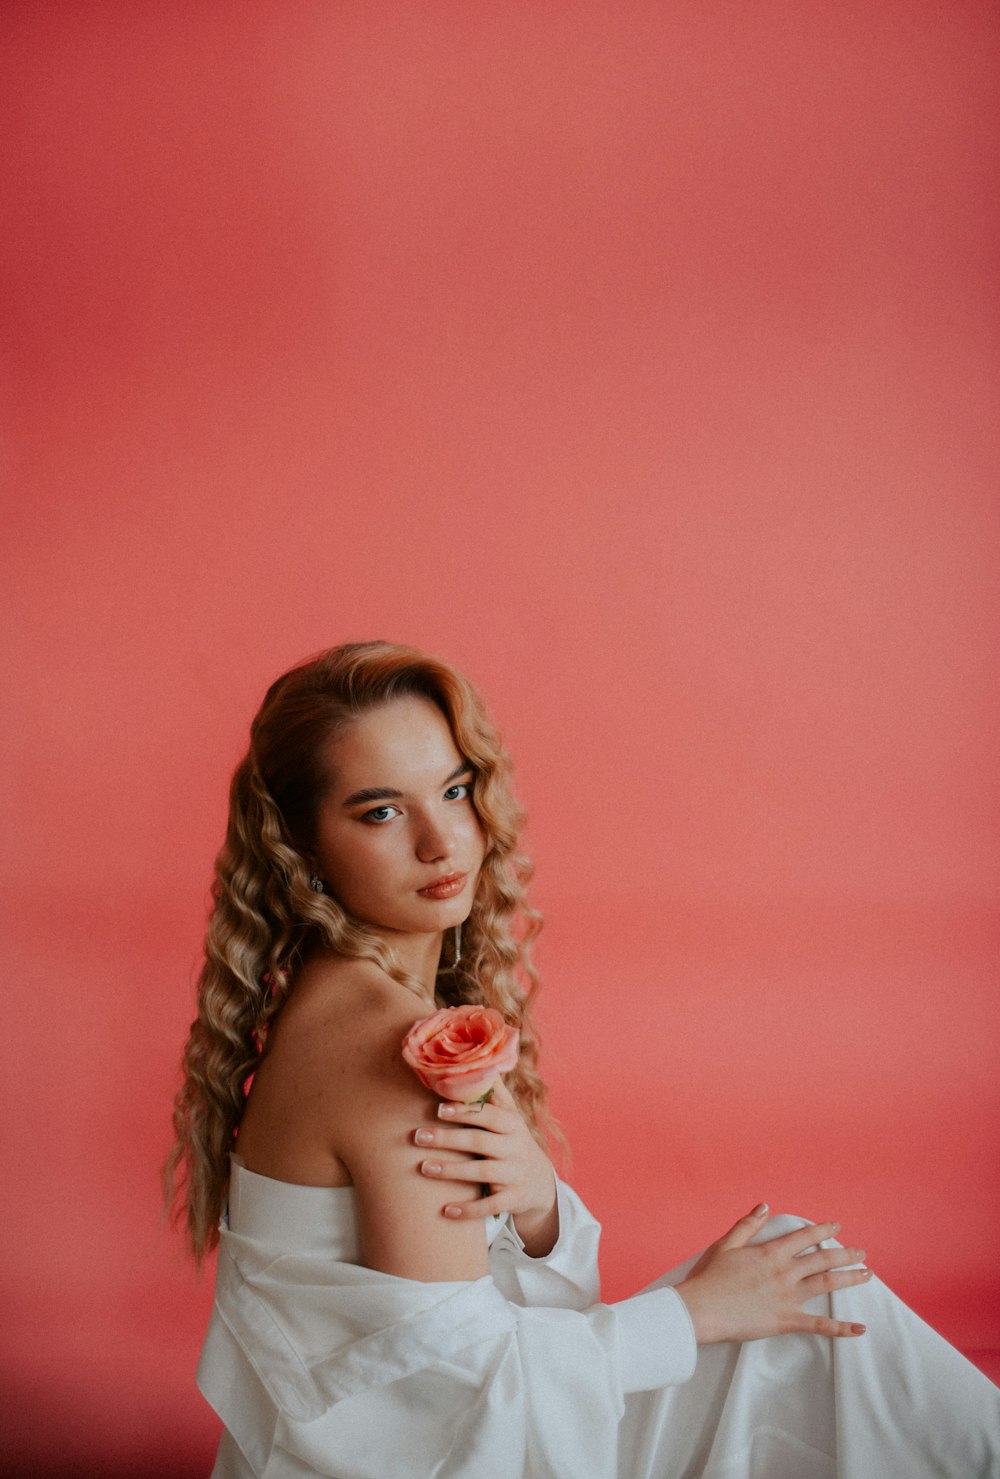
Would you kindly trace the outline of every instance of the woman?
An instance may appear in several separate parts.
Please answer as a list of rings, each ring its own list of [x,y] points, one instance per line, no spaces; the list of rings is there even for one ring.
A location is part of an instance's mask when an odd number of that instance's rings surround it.
[[[755,1209],[701,1256],[630,1300],[600,1305],[596,1269],[597,1223],[555,1172],[545,1150],[545,1098],[529,1004],[537,982],[528,951],[540,920],[524,899],[530,867],[518,851],[519,812],[510,790],[510,765],[478,697],[455,670],[412,649],[374,641],[335,648],[289,671],[269,688],[232,783],[227,841],[219,857],[199,997],[175,1111],[177,1141],[167,1167],[168,1191],[183,1167],[188,1232],[197,1259],[219,1243],[216,1303],[199,1369],[199,1385],[225,1422],[214,1477],[335,1475],[340,1479],[389,1479],[395,1475],[601,1478],[618,1475],[868,1479],[1000,1473],[1000,1393],[871,1276],[861,1250],[838,1245],[835,1224],[814,1225]],[[522,1035],[518,1065],[485,1106],[438,1104],[402,1059],[401,1042],[414,1023],[445,1005],[494,1006]]]

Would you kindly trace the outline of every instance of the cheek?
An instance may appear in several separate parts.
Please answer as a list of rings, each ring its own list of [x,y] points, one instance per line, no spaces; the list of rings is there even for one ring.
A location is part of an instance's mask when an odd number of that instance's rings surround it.
[[[367,831],[346,837],[335,834],[326,838],[321,860],[325,865],[325,874],[335,893],[355,897],[368,891],[368,886],[380,877],[385,868],[384,847],[379,847],[377,837]]]
[[[487,852],[487,842],[485,830],[477,814],[473,811],[467,821],[467,834],[469,838],[471,854],[476,858],[477,863],[480,867]]]

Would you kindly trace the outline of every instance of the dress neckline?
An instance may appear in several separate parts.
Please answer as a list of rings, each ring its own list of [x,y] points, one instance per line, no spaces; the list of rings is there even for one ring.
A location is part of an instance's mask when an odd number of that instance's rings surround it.
[[[228,1200],[224,1217],[226,1226],[259,1239],[281,1245],[285,1251],[320,1251],[357,1263],[357,1203],[355,1185],[327,1186],[288,1182],[251,1171],[237,1152],[230,1152],[231,1172]],[[507,1212],[484,1218],[487,1244],[491,1246],[503,1225],[513,1225]]]
[[[235,1168],[242,1177],[246,1177],[278,1187],[289,1188],[295,1191],[332,1193],[345,1192],[355,1193],[354,1183],[334,1186],[293,1182],[255,1172],[249,1168],[238,1153],[230,1152],[231,1168]]]

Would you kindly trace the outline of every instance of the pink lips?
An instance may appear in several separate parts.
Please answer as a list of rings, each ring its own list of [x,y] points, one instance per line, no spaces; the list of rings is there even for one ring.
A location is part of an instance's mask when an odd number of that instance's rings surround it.
[[[465,886],[467,874],[459,873],[443,877],[418,891],[422,896],[438,900],[450,898],[460,893]]]

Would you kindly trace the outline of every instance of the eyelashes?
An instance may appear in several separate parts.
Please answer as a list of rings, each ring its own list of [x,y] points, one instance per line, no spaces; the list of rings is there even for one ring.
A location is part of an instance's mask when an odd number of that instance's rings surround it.
[[[401,815],[400,808],[390,804],[386,804],[369,810],[362,815],[361,820],[370,825],[377,826],[384,825],[393,819],[393,815]],[[447,788],[443,794],[445,802],[471,800],[474,783],[471,779],[467,782],[455,783]]]
[[[398,808],[389,805],[385,805],[371,810],[363,814],[361,820],[367,823],[375,825],[379,825],[392,819],[386,814],[392,812],[398,813]]]

